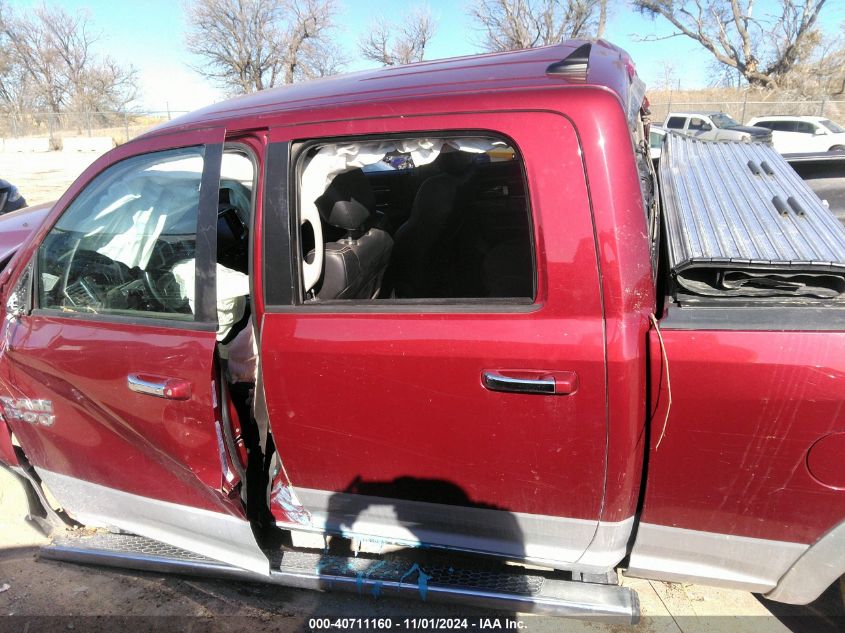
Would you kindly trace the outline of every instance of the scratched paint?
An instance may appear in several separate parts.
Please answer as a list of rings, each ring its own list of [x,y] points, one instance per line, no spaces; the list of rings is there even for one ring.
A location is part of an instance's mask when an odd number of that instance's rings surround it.
[[[273,489],[271,500],[277,504],[285,513],[290,523],[297,523],[301,525],[310,526],[312,522],[311,515],[304,507],[299,500],[291,485],[280,482],[277,482]]]

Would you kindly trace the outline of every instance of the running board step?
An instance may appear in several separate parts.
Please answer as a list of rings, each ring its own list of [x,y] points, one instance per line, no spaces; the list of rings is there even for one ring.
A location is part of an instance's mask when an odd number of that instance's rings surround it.
[[[474,606],[480,608],[584,618],[615,623],[636,623],[639,619],[639,602],[636,593],[631,588],[553,578],[556,574],[525,570],[518,567],[498,564],[484,565],[484,561],[471,565],[451,566],[441,563],[415,562],[403,557],[342,556],[291,550],[268,552],[271,563],[271,575],[266,577],[143,537],[124,534],[98,533],[81,536],[69,535],[57,537],[52,544],[41,548],[41,557],[49,559],[148,571],[260,582],[298,588],[328,591],[343,591],[375,596],[402,597]]]

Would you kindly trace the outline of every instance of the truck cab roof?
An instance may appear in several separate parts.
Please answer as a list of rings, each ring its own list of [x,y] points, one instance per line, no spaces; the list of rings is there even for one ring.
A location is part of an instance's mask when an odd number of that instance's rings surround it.
[[[602,39],[594,40],[572,40],[554,45],[525,50],[460,57],[364,71],[318,80],[278,87],[224,101],[198,110],[163,124],[140,138],[182,130],[206,127],[210,124],[225,124],[243,117],[272,119],[329,108],[334,112],[348,105],[371,104],[377,109],[380,103],[425,97],[559,87],[591,87],[609,90],[616,94],[629,113],[638,111],[645,91],[644,84],[638,79],[631,59],[624,50]]]

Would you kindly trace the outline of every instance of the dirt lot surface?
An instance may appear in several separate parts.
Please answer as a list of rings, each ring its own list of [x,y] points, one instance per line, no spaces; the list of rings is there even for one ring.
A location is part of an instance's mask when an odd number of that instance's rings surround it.
[[[26,199],[29,205],[33,205],[57,200],[79,174],[100,155],[93,152],[48,152],[32,153],[16,152],[14,153],[0,153],[0,177],[14,184]]]
[[[469,627],[476,630],[579,631],[602,633],[660,633],[730,631],[754,633],[827,631],[841,633],[845,616],[837,589],[831,589],[814,604],[800,608],[768,602],[749,593],[698,586],[625,579],[624,583],[636,589],[641,600],[643,620],[636,628],[526,615],[491,614],[474,609],[350,594],[322,593],[257,584],[221,581],[73,565],[37,559],[37,548],[48,541],[25,523],[23,497],[13,479],[0,468],[0,633],[34,633],[44,631],[93,631],[97,633],[120,631],[239,631],[368,630],[363,627],[309,629],[310,618],[391,618],[394,630],[442,630],[404,622],[405,618],[470,618]],[[56,199],[98,155],[91,153],[52,152],[27,154],[0,154],[0,176],[16,184],[31,205]]]

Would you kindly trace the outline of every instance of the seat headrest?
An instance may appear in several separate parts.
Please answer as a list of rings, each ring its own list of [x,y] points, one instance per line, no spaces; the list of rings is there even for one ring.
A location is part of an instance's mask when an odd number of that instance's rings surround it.
[[[476,159],[477,154],[461,151],[442,151],[435,161],[435,164],[440,171],[455,176],[462,176],[465,172],[471,168]]]
[[[331,225],[344,230],[350,231],[360,228],[375,211],[376,206],[374,194],[366,177],[360,168],[336,175],[326,190],[315,202],[318,210],[324,221]]]

